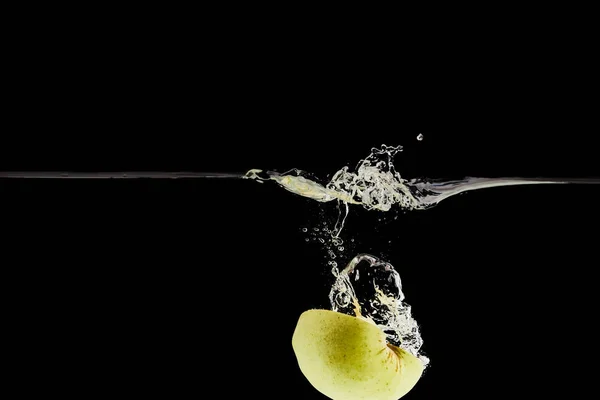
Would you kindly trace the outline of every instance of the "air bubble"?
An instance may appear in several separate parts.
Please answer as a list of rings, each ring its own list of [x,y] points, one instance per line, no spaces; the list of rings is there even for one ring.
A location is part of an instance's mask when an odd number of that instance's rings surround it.
[[[351,297],[348,293],[344,292],[341,292],[336,295],[335,300],[338,306],[343,307],[347,307],[351,301]]]
[[[422,133],[420,133],[417,137],[417,139],[418,141],[422,141],[424,137]]]
[[[341,238],[337,237],[333,237],[332,240],[333,245],[338,246],[342,244],[343,244],[343,240]]]

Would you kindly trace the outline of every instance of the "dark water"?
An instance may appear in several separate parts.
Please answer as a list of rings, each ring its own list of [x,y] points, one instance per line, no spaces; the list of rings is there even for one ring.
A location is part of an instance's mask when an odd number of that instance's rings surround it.
[[[299,314],[310,308],[329,308],[328,294],[332,281],[326,253],[316,241],[306,242],[302,227],[312,228],[322,218],[332,224],[337,216],[334,203],[320,204],[269,185],[246,180],[5,180],[0,180],[0,199],[2,206],[2,261],[10,322],[5,327],[21,354],[13,370],[61,378],[47,380],[52,387],[66,387],[74,380],[108,388],[123,382],[133,394],[136,387],[163,389],[172,394],[185,388],[201,392],[215,387],[233,397],[260,392],[267,398],[281,398],[280,386],[290,388],[285,398],[324,399],[300,374],[291,346],[291,337]],[[427,372],[406,399],[432,398],[453,392],[464,398],[481,398],[491,392],[505,394],[568,394],[585,387],[593,369],[585,365],[597,355],[595,316],[598,302],[593,274],[597,265],[600,186],[535,185],[488,189],[451,197],[428,211],[386,214],[355,208],[350,211],[342,236],[347,247],[338,260],[367,252],[391,262],[402,277],[403,289],[424,338],[423,352],[432,360]],[[542,137],[517,144],[499,136],[466,138],[425,132],[423,142],[415,139],[420,130],[400,137],[397,143],[407,146],[396,167],[408,177],[435,176],[451,179],[467,176],[600,177],[597,160],[589,142],[544,142]],[[139,170],[154,169],[235,172],[256,168],[285,170],[296,167],[325,175],[360,159],[370,147],[392,142],[374,137],[361,143],[346,143],[342,149],[304,140],[277,153],[251,141],[231,145],[227,154],[201,148],[196,166],[189,152],[153,164],[149,155],[136,166],[132,154],[116,152],[103,170]],[[44,170],[42,164],[20,159],[12,170]],[[49,166],[51,170],[73,170],[65,158]],[[235,377],[225,390],[219,382],[222,376]],[[93,158],[79,170],[93,170]],[[154,158],[161,154],[158,145],[152,152]]]

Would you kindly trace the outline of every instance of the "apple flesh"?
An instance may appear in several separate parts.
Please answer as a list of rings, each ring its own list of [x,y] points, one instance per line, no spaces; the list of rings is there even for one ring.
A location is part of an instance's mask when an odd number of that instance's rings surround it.
[[[301,371],[307,379],[318,391],[334,400],[396,400],[408,393],[422,376],[423,364],[418,358],[402,349],[387,343],[385,333],[373,323],[360,318],[328,310],[309,310],[300,315],[292,340],[292,345]]]

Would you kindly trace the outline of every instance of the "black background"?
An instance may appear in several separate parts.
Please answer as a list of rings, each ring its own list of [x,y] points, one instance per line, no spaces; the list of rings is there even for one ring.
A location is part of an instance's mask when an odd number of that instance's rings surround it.
[[[265,40],[234,36],[225,44],[198,33],[192,47],[181,42],[188,32],[174,32],[175,41],[141,29],[109,39],[105,25],[92,36],[65,29],[64,35],[37,35],[26,53],[11,64],[20,74],[3,114],[8,118],[0,146],[0,170],[122,171],[133,170],[240,172],[253,168],[281,171],[299,167],[325,180],[343,166],[354,165],[380,144],[405,145],[395,164],[404,177],[460,178],[465,176],[600,177],[596,139],[598,129],[583,73],[554,72],[510,57],[503,67],[492,57],[470,64],[446,45],[447,53],[434,51],[431,63],[363,52],[351,53],[342,61],[330,50],[315,52],[302,46],[302,37],[265,45]],[[186,395],[201,397],[216,391],[223,399],[244,397],[324,399],[301,375],[290,343],[299,314],[310,308],[328,308],[327,295],[332,281],[324,251],[301,231],[335,219],[335,207],[296,196],[272,184],[241,180],[181,180],[44,181],[0,179],[3,283],[5,287],[5,331],[11,338],[6,345],[15,355],[11,371],[24,381],[22,388],[83,395],[99,393]],[[400,213],[397,220],[377,221],[381,214],[352,207],[342,238],[356,240],[346,256],[365,251],[391,262],[402,276],[406,297],[420,326],[431,366],[406,399],[425,399],[458,394],[463,398],[480,398],[490,393],[535,395],[588,393],[594,369],[585,365],[596,355],[596,281],[600,186],[524,186],[472,192],[446,200],[432,210]]]

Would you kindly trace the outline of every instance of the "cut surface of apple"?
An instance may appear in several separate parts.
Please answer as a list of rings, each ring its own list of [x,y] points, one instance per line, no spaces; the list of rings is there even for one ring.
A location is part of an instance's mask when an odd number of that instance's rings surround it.
[[[363,319],[329,310],[310,310],[303,313],[300,317],[293,335],[292,344],[301,372],[317,390],[334,400],[396,400],[408,393],[422,376],[423,364],[418,358],[402,349],[387,343],[385,333],[373,323]]]

